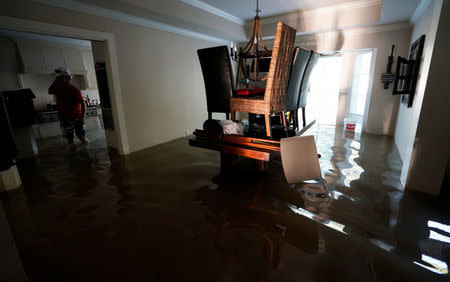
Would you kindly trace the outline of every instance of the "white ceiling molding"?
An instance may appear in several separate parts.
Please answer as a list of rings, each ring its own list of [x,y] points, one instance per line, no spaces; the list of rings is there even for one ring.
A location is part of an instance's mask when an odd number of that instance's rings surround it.
[[[0,30],[0,36],[4,36],[13,38],[18,39],[18,38],[23,39],[27,39],[43,41],[60,44],[67,45],[74,45],[85,48],[89,50],[91,49],[91,41],[87,40],[83,40],[71,38],[63,37],[52,36],[18,31],[4,30]]]
[[[113,34],[109,33],[102,32],[83,29],[65,26],[58,25],[47,23],[4,16],[0,16],[0,28],[9,30],[14,31],[37,33],[44,35],[55,36],[60,36],[70,38],[77,38],[83,40],[96,40],[100,41],[109,40],[114,40]]]
[[[382,5],[382,0],[361,0],[357,1],[347,2],[343,3],[329,6],[320,8],[305,10],[299,10],[283,14],[267,17],[263,17],[262,20],[264,24],[275,23],[279,21],[283,21],[283,19],[291,17],[296,17],[299,13],[301,16],[320,15],[326,15],[326,14],[339,12],[343,10],[354,9]]]
[[[397,30],[410,29],[412,25],[408,22],[402,22],[400,23],[389,24],[379,25],[374,25],[368,24],[352,26],[347,27],[340,29],[335,28],[317,31],[309,32],[297,32],[295,37],[299,37],[309,35],[327,36],[341,33],[345,35],[350,35],[370,33],[390,31]],[[264,40],[273,40],[275,36],[267,36],[262,38]]]
[[[421,0],[417,6],[413,14],[410,19],[410,22],[414,24],[415,24],[433,0]]]
[[[70,0],[31,0],[39,3],[62,8],[73,10],[84,13],[103,17],[133,24],[147,27],[159,30],[178,34],[203,40],[221,44],[228,44],[229,40],[212,36],[175,26],[132,15],[125,13],[92,5]]]
[[[244,25],[245,21],[224,11],[210,5],[198,0],[180,0],[180,1],[200,9],[228,20],[238,24],[240,25]]]

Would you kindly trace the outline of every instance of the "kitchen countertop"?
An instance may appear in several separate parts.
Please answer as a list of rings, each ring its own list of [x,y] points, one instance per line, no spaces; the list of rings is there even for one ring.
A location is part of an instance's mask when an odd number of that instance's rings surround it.
[[[46,114],[51,113],[56,113],[59,111],[55,110],[37,110],[36,113],[38,114],[42,113]],[[101,108],[100,106],[93,106],[85,108],[88,110],[91,109],[100,109],[98,108],[102,109]]]

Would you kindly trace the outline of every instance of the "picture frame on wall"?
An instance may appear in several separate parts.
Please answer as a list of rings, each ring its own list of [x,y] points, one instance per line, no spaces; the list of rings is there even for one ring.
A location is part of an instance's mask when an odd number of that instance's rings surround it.
[[[397,61],[397,65],[394,84],[393,95],[401,95],[401,102],[408,107],[412,107],[415,92],[418,78],[424,45],[425,39],[425,35],[421,35],[411,46],[409,57],[408,59],[399,56]]]

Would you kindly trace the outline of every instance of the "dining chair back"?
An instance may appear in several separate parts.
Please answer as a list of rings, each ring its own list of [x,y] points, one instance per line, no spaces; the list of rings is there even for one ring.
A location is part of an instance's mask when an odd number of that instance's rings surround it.
[[[311,75],[312,71],[317,63],[320,56],[318,53],[311,51],[311,55],[306,66],[302,80],[299,95],[297,109],[302,109],[302,113],[303,125],[304,128],[306,125],[306,115],[305,111],[306,108],[307,98],[309,90],[309,82]]]
[[[258,114],[264,114],[266,127],[266,136],[272,137],[270,119],[270,114],[275,113],[280,113],[286,110],[286,94],[288,86],[288,82],[292,64],[292,59],[293,55],[296,30],[279,21],[272,51],[272,56],[265,90],[264,97],[254,97],[250,98],[232,97],[230,102],[231,118],[234,119],[236,111]]]
[[[286,111],[292,111],[297,110],[299,97],[301,86],[302,79],[312,51],[309,51],[299,47],[295,47],[292,66],[291,74],[289,79],[288,88],[286,96]]]
[[[227,113],[227,119],[230,112],[230,99],[234,92],[231,62],[227,45],[215,47],[202,49],[197,50],[198,57],[200,62],[204,80],[206,95],[208,116],[211,120],[213,112],[220,113]]]

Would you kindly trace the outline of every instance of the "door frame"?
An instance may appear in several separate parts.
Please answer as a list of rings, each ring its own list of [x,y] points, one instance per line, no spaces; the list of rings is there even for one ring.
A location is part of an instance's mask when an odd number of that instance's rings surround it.
[[[3,29],[47,35],[73,38],[85,40],[105,41],[106,53],[105,63],[107,68],[108,82],[110,92],[110,96],[112,107],[112,112],[115,129],[114,131],[117,139],[118,151],[120,155],[126,155],[130,153],[127,135],[126,134],[126,127],[120,83],[115,41],[113,33],[108,33],[59,25],[40,22],[39,21],[27,20],[4,16],[0,16],[0,28]]]

